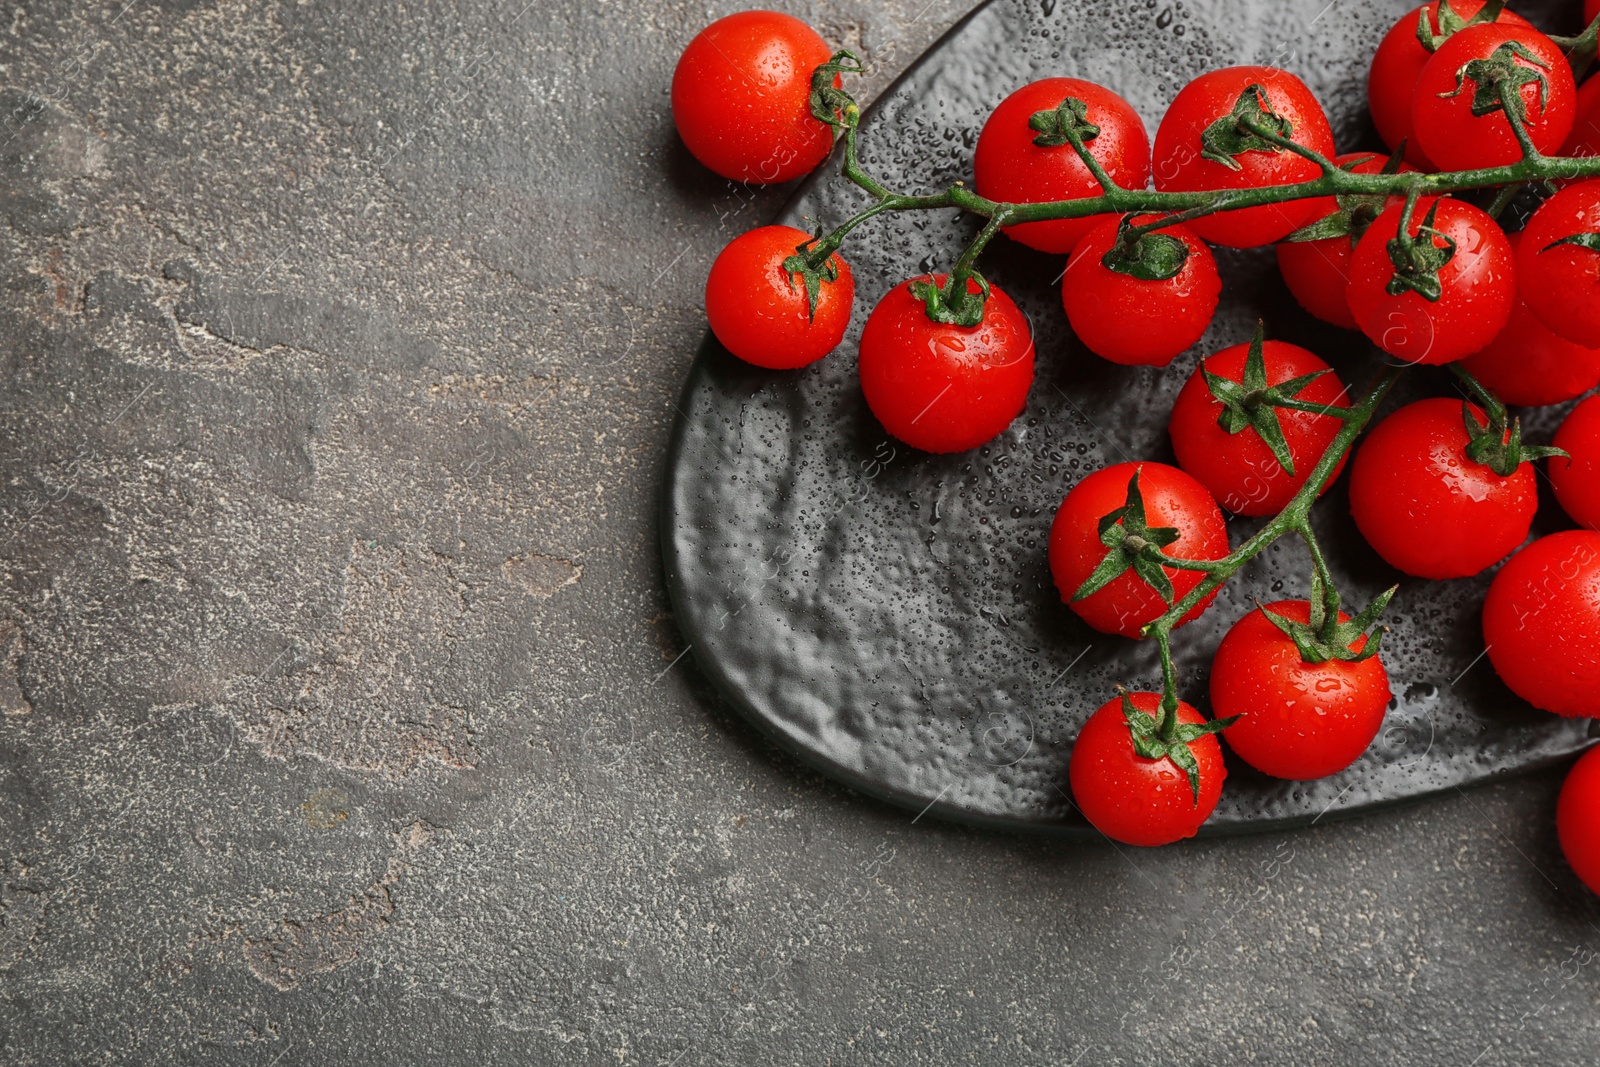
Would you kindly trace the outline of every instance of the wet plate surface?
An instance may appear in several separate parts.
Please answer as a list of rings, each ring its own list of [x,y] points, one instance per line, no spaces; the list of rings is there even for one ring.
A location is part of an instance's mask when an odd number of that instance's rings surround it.
[[[798,373],[748,368],[708,340],[690,373],[668,459],[662,527],[667,577],[679,624],[700,666],[740,712],[815,767],[865,792],[935,815],[998,825],[1088,835],[1066,792],[1066,768],[1078,726],[1121,685],[1153,689],[1160,681],[1154,647],[1091,631],[1059,602],[1045,563],[1047,530],[1062,495],[1089,471],[1127,459],[1172,460],[1165,419],[1179,388],[1200,357],[1248,338],[1254,319],[1265,318],[1268,334],[1318,351],[1356,388],[1373,374],[1378,356],[1360,337],[1322,326],[1301,312],[1279,282],[1270,252],[1220,253],[1226,293],[1214,325],[1199,345],[1163,370],[1115,368],[1086,352],[1066,329],[1056,285],[1063,262],[998,240],[985,257],[986,272],[1030,314],[1038,348],[1038,375],[1025,414],[991,446],[956,457],[930,457],[889,440],[859,397],[854,346],[870,306],[890,287],[916,271],[947,266],[973,231],[973,221],[949,211],[872,221],[844,250],[856,272],[859,298],[851,331],[837,353]],[[985,115],[1008,91],[1034,78],[1069,74],[1105,83],[1133,102],[1151,131],[1180,85],[1206,69],[1242,62],[1275,62],[1303,76],[1327,107],[1341,149],[1375,146],[1364,112],[1364,77],[1378,33],[1409,5],[1354,2],[1295,10],[1277,3],[1079,4],[993,0],[962,22],[872,108],[862,126],[863,163],[893,187],[930,188],[970,176],[971,149]],[[1482,656],[1478,611],[1489,578],[1427,584],[1389,569],[1356,535],[1341,482],[1316,510],[1320,533],[1348,601],[1401,581],[1384,653],[1396,699],[1369,753],[1343,774],[1311,784],[1268,780],[1233,760],[1221,804],[1203,832],[1226,833],[1305,824],[1551,763],[1589,744],[1589,725],[1535,712],[1503,688]],[[1286,539],[1252,563],[1174,643],[1184,696],[1204,709],[1209,658],[1225,629],[1258,599],[1306,594],[1308,562],[1302,545]],[[805,185],[780,220],[801,227],[838,221],[865,204],[864,195],[830,171]],[[1390,403],[1453,389],[1444,373],[1413,370]],[[1562,408],[1529,417],[1535,439],[1551,430]],[[1545,499],[1536,533],[1561,522],[1552,500]],[[1255,520],[1230,520],[1234,545],[1257,528]]]

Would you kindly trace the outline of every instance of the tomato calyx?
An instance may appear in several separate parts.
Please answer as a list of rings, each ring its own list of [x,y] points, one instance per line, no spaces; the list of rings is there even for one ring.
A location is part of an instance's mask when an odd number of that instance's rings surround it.
[[[1215,162],[1235,171],[1243,169],[1235,157],[1253,151],[1276,153],[1281,150],[1280,145],[1263,135],[1263,131],[1284,139],[1291,138],[1293,127],[1290,121],[1273,110],[1264,85],[1252,84],[1237,99],[1230,114],[1216,120],[1203,131],[1201,157]]]
[[[1555,456],[1570,458],[1564,450],[1550,446],[1527,445],[1523,442],[1520,419],[1509,417],[1505,404],[1464,369],[1452,364],[1451,368],[1483,405],[1482,412],[1469,401],[1463,400],[1462,417],[1469,439],[1464,451],[1467,459],[1486,467],[1501,477],[1509,477],[1523,463]]]
[[[1495,22],[1505,7],[1505,0],[1490,0],[1470,18],[1464,19],[1456,13],[1448,0],[1440,0],[1437,8],[1438,32],[1433,31],[1425,7],[1418,12],[1417,40],[1427,52],[1432,53],[1446,40],[1455,33],[1467,27]]]
[[[1403,217],[1397,235],[1388,242],[1386,247],[1395,272],[1385,288],[1390,296],[1397,296],[1411,290],[1431,302],[1439,300],[1442,293],[1442,285],[1438,273],[1454,256],[1457,249],[1455,240],[1434,227],[1440,201],[1435,199],[1424,219],[1415,238],[1408,234],[1409,208]],[[1444,242],[1443,248],[1436,244],[1436,240]]]
[[[1286,236],[1282,241],[1290,243],[1309,242],[1347,236],[1353,247],[1387,205],[1389,197],[1384,194],[1343,193],[1335,196],[1336,210]],[[1406,140],[1402,139],[1388,158],[1379,173],[1384,176],[1399,173],[1407,146]],[[1344,163],[1340,169],[1350,171],[1375,157],[1369,156]]]
[[[1145,281],[1163,281],[1174,277],[1181,272],[1190,254],[1189,246],[1181,239],[1155,231],[1147,227],[1136,227],[1133,222],[1135,215],[1124,216],[1119,226],[1117,238],[1101,258],[1101,262],[1107,269]]]
[[[1199,768],[1189,744],[1205,735],[1217,733],[1236,722],[1239,715],[1202,723],[1177,723],[1175,714],[1164,715],[1160,723],[1154,716],[1135,707],[1129,694],[1124,692],[1122,696],[1122,709],[1136,755],[1151,760],[1167,759],[1186,773],[1195,805],[1199,803]]]
[[[1562,246],[1574,246],[1600,253],[1600,232],[1579,232],[1553,242],[1540,250],[1540,255]]]
[[[1139,488],[1139,470],[1130,477],[1125,505],[1101,517],[1098,527],[1100,541],[1109,551],[1073,595],[1072,601],[1082,600],[1097,592],[1119,576],[1131,569],[1143,581],[1158,593],[1169,606],[1174,602],[1175,590],[1163,567],[1170,559],[1159,550],[1179,540],[1180,531],[1173,527],[1153,527],[1148,524],[1142,494]]]
[[[1258,604],[1259,611],[1294,643],[1305,663],[1318,664],[1330,661],[1361,662],[1377,654],[1385,628],[1371,629],[1398,590],[1398,584],[1377,595],[1359,614],[1345,621],[1339,619],[1340,594],[1315,573],[1308,605],[1308,623],[1299,623]]]
[[[910,284],[909,291],[913,297],[924,303],[928,317],[935,322],[972,329],[981,323],[990,289],[987,279],[976,271],[971,271],[964,277],[957,271],[951,274],[942,288],[929,278],[919,279]],[[968,277],[980,287],[977,293],[971,292],[966,283]]]
[[[839,263],[834,253],[837,247],[836,242],[831,248],[819,233],[809,241],[797,246],[794,254],[784,259],[782,266],[785,273],[785,279],[791,291],[795,288],[794,278],[799,276],[807,298],[808,319],[814,322],[821,286],[824,282],[836,282],[840,276]]]
[[[1439,94],[1441,99],[1452,99],[1465,91],[1465,83],[1470,80],[1475,85],[1469,108],[1474,117],[1482,117],[1497,111],[1505,111],[1515,124],[1525,122],[1527,117],[1521,91],[1523,86],[1537,82],[1539,86],[1539,103],[1542,111],[1548,104],[1549,82],[1543,72],[1551,69],[1525,46],[1512,39],[1496,47],[1489,57],[1471,60],[1456,71],[1456,86],[1453,91]],[[1516,62],[1519,58],[1539,69],[1531,69]]]
[[[858,57],[848,50],[839,50],[827,62],[818,66],[813,72],[808,103],[812,116],[832,127],[835,142],[847,131],[857,128],[861,110],[852,95],[834,84],[835,77],[844,74],[865,74],[865,69]]]
[[[1054,109],[1038,111],[1031,115],[1027,125],[1038,134],[1033,140],[1034,144],[1041,147],[1057,147],[1067,145],[1078,147],[1099,135],[1101,127],[1087,120],[1088,104],[1081,99],[1068,96]]]
[[[1214,373],[1201,364],[1201,368],[1208,390],[1223,407],[1217,418],[1217,425],[1231,436],[1252,427],[1288,475],[1296,474],[1278,412],[1310,383],[1331,371],[1326,369],[1295,377],[1275,385],[1269,385],[1264,362],[1264,329],[1259,320],[1247,354],[1240,382]]]

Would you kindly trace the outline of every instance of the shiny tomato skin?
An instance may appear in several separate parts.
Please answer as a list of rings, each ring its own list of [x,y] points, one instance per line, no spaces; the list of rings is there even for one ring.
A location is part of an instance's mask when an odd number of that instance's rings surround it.
[[[1177,223],[1158,232],[1183,241],[1190,252],[1180,272],[1168,280],[1154,281],[1135,278],[1106,267],[1101,259],[1117,240],[1119,219],[1104,219],[1077,244],[1062,280],[1062,301],[1071,327],[1085,346],[1103,358],[1118,364],[1164,366],[1200,339],[1212,321],[1221,291],[1221,280],[1213,253],[1193,231]],[[1141,216],[1136,222],[1148,221],[1149,216]]]
[[[1516,265],[1524,297],[1533,313],[1552,331],[1570,341],[1588,348],[1600,348],[1600,252],[1572,245],[1550,246],[1577,233],[1600,233],[1600,179],[1592,179],[1567,187],[1545,202],[1528,221],[1517,250]]]
[[[1224,406],[1210,393],[1203,371],[1241,382],[1250,345],[1242,344],[1218,351],[1197,367],[1180,392],[1169,420],[1169,429],[1179,466],[1200,481],[1223,507],[1236,514],[1257,516],[1277,514],[1301,487],[1343,424],[1338,417],[1287,409],[1277,409],[1295,474],[1288,474],[1252,426],[1231,435],[1217,423]],[[1284,341],[1263,341],[1263,358],[1269,386],[1303,375],[1328,370],[1297,393],[1297,398],[1342,409],[1346,389],[1325,362],[1309,351]],[[1336,479],[1344,463],[1342,458],[1329,483]]]
[[[1576,89],[1570,66],[1561,49],[1545,35],[1530,27],[1496,23],[1462,29],[1442,44],[1424,68],[1414,88],[1412,119],[1414,134],[1424,155],[1441,170],[1465,170],[1506,165],[1522,159],[1522,150],[1504,113],[1498,110],[1477,117],[1471,113],[1475,84],[1467,78],[1461,93],[1455,93],[1458,71],[1471,61],[1486,58],[1508,41],[1522,46],[1550,68],[1541,71],[1549,84],[1543,104],[1536,81],[1522,87],[1529,137],[1540,152],[1555,154],[1571,131],[1576,111]],[[1519,57],[1517,65],[1539,70]]]
[[[1108,552],[1098,536],[1100,518],[1123,507],[1134,470],[1140,471],[1140,487],[1149,526],[1176,528],[1181,536],[1161,551],[1176,558],[1216,560],[1228,555],[1229,547],[1225,522],[1214,500],[1202,484],[1178,468],[1155,462],[1119,463],[1089,474],[1067,493],[1052,523],[1048,555],[1054,581],[1063,601],[1091,626],[1103,632],[1138,638],[1142,627],[1164,613],[1167,607],[1161,596],[1129,569],[1088,597],[1075,602],[1071,599]],[[1180,599],[1202,580],[1202,572],[1163,568]],[[1202,614],[1215,597],[1213,592],[1180,620],[1181,626]]]
[[[1591,156],[1600,155],[1600,78],[1591,77],[1579,86],[1573,127],[1560,151],[1563,156]]]
[[[1404,362],[1431,365],[1453,362],[1487,346],[1506,325],[1516,300],[1515,255],[1503,231],[1488,214],[1470,204],[1447,197],[1439,200],[1435,228],[1457,242],[1456,254],[1438,271],[1442,291],[1439,301],[1430,302],[1412,290],[1393,296],[1385,290],[1395,271],[1386,245],[1398,232],[1402,206],[1387,208],[1365,233],[1353,254],[1346,296],[1355,322],[1374,344]],[[1415,237],[1426,214],[1416,211],[1409,230]],[[1435,247],[1445,246],[1434,238]]]
[[[1026,316],[1002,290],[992,286],[981,323],[971,328],[938,323],[927,317],[924,303],[911,294],[910,286],[926,276],[902,283],[885,295],[870,315],[861,335],[858,364],[861,386],[869,407],[890,434],[910,446],[934,453],[964,452],[990,441],[1004,431],[1024,408],[1034,374],[1034,344]],[[932,275],[932,283],[943,286],[946,275]],[[979,292],[978,282],[969,279],[969,292]]]
[[[1280,242],[1275,247],[1280,272],[1291,293],[1302,307],[1316,318],[1347,329],[1358,328],[1347,304],[1345,293],[1349,280],[1349,266],[1356,242],[1348,235],[1307,242]],[[1382,171],[1387,158],[1370,152],[1340,154],[1334,161],[1357,174],[1376,174]],[[1337,210],[1338,204],[1332,196],[1314,200],[1318,207],[1311,217],[1314,222]],[[1402,163],[1400,172],[1415,172],[1417,167]],[[1389,204],[1400,202],[1402,198],[1390,198]],[[1426,211],[1428,200],[1420,204],[1421,210]]]
[[[1322,172],[1316,164],[1288,150],[1247,152],[1237,157],[1238,171],[1201,156],[1203,132],[1217,119],[1230,115],[1239,97],[1254,83],[1263,86],[1273,110],[1292,122],[1292,138],[1331,159],[1335,153],[1333,137],[1324,110],[1304,83],[1292,73],[1266,66],[1239,66],[1212,71],[1195,78],[1177,94],[1158,127],[1152,156],[1155,187],[1163,192],[1251,188],[1316,180]],[[1193,220],[1189,225],[1203,240],[1240,249],[1273,243],[1313,219],[1315,201],[1301,200],[1221,212]]]
[[[1381,727],[1391,695],[1387,673],[1377,655],[1355,662],[1333,659],[1320,664],[1306,663],[1294,643],[1258,609],[1242,617],[1220,642],[1212,664],[1210,691],[1215,717],[1241,717],[1222,732],[1233,752],[1255,769],[1274,777],[1296,780],[1318,779],[1344,770],[1364,753]],[[1266,605],[1266,609],[1300,624],[1309,621],[1309,605],[1304,601],[1281,601]],[[1349,647],[1358,653],[1367,641],[1364,637]]]
[[[1568,414],[1551,443],[1571,457],[1551,456],[1548,461],[1548,472],[1557,500],[1575,523],[1590,530],[1600,530],[1600,396],[1592,396],[1580,403]]]
[[[1497,674],[1511,690],[1536,707],[1567,717],[1600,716],[1600,620],[1600,534],[1592,530],[1573,530],[1550,534],[1531,543],[1506,562],[1490,585],[1483,608],[1483,630],[1488,656]]]
[[[1538,504],[1534,466],[1525,462],[1506,478],[1466,457],[1468,439],[1460,399],[1434,398],[1414,402],[1394,412],[1372,429],[1355,454],[1350,477],[1351,509],[1357,525],[1367,542],[1391,565],[1408,574],[1437,580],[1475,575],[1505,557],[1525,541]],[[1473,408],[1482,425],[1488,423],[1480,408]]]
[[[1591,892],[1600,893],[1600,748],[1591,748],[1573,766],[1565,778],[1557,803],[1556,821],[1558,838],[1563,854],[1572,870]]]
[[[1028,84],[1009,95],[986,120],[975,149],[975,184],[979,195],[1001,202],[1030,203],[1096,196],[1102,189],[1071,144],[1043,148],[1033,143],[1038,133],[1028,126],[1035,112],[1055,109],[1069,96],[1087,103],[1087,120],[1100,128],[1085,146],[1112,178],[1124,188],[1145,189],[1150,175],[1150,145],[1142,120],[1132,106],[1117,94],[1094,83],[1072,78],[1048,78]],[[1069,254],[1081,238],[1101,220],[1101,215],[1080,218],[1023,223],[1003,228],[1008,236],[1032,248],[1049,253]]]
[[[757,228],[732,240],[717,257],[706,280],[706,310],[713,333],[730,352],[749,363],[772,369],[793,369],[823,358],[839,344],[850,320],[854,294],[854,278],[848,265],[836,252],[830,261],[838,267],[838,280],[821,282],[814,317],[809,312],[803,281],[787,272],[781,264],[812,236],[795,228],[775,225]]]
[[[1392,150],[1403,140],[1407,141],[1406,160],[1421,169],[1437,170],[1421,151],[1412,132],[1412,112],[1413,92],[1418,79],[1431,56],[1417,38],[1418,14],[1426,10],[1431,30],[1438,33],[1437,0],[1403,15],[1385,35],[1375,54],[1369,71],[1368,98],[1371,113],[1383,142]],[[1453,0],[1452,9],[1464,18],[1470,18],[1482,8],[1485,0]],[[1502,24],[1528,26],[1526,18],[1504,9],[1496,21]]]
[[[1104,835],[1120,843],[1142,846],[1159,846],[1192,837],[1215,809],[1221,794],[1227,771],[1215,735],[1205,734],[1190,743],[1199,773],[1199,795],[1197,803],[1186,773],[1166,757],[1154,761],[1137,755],[1126,721],[1120,696],[1099,708],[1083,726],[1073,746],[1069,764],[1069,779],[1074,801],[1085,817]],[[1135,708],[1161,720],[1160,695],[1152,693],[1133,693],[1129,696]],[[1177,720],[1182,724],[1203,724],[1206,720],[1194,707],[1180,701]]]
[[[675,124],[686,147],[704,165],[727,179],[761,185],[784,182],[809,172],[826,158],[832,147],[832,129],[812,116],[808,107],[813,70],[831,58],[829,46],[811,27],[789,15],[767,11],[744,11],[717,20],[700,32],[685,49],[675,69],[671,87],[671,105]]]

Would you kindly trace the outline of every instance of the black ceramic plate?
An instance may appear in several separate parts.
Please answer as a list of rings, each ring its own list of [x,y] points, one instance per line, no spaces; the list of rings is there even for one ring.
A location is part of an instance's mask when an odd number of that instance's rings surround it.
[[[1120,686],[1156,688],[1160,673],[1152,646],[1092,631],[1063,606],[1051,584],[1044,553],[1050,521],[1064,493],[1089,471],[1133,457],[1172,462],[1165,421],[1176,393],[1200,357],[1248,338],[1254,320],[1265,318],[1269,335],[1313,348],[1357,386],[1377,367],[1377,353],[1359,337],[1320,325],[1299,310],[1279,281],[1270,252],[1220,253],[1226,295],[1202,343],[1163,370],[1116,368],[1087,353],[1066,328],[1056,286],[1063,262],[997,240],[983,269],[1030,314],[1038,348],[1038,376],[1024,414],[993,444],[963,456],[931,457],[890,440],[865,407],[857,384],[854,349],[864,318],[882,292],[915,272],[948,265],[973,231],[973,220],[948,211],[872,221],[845,248],[859,286],[853,325],[839,351],[802,372],[767,372],[740,363],[708,338],[689,375],[669,453],[662,523],[666,574],[679,625],[699,665],[741,713],[811,765],[869,794],[965,822],[1089,834],[1067,795],[1067,764],[1079,725]],[[863,162],[900,189],[931,189],[969,176],[972,148],[986,113],[1012,89],[1042,76],[1073,75],[1106,84],[1134,103],[1151,131],[1180,86],[1207,69],[1238,63],[1276,63],[1302,76],[1326,106],[1341,149],[1376,146],[1364,109],[1364,74],[1379,36],[1412,2],[1203,0],[1091,3],[991,0],[953,29],[870,110],[862,125]],[[1399,580],[1384,650],[1395,696],[1383,733],[1346,773],[1310,784],[1265,779],[1233,759],[1221,803],[1203,832],[1229,833],[1309,823],[1555,762],[1587,745],[1590,725],[1534,711],[1501,686],[1483,655],[1478,613],[1489,576],[1438,584],[1406,579],[1380,561],[1356,534],[1341,484],[1317,507],[1319,530],[1347,599],[1364,598]],[[1176,632],[1174,644],[1184,696],[1206,711],[1208,661],[1225,629],[1258,599],[1306,594],[1308,562],[1302,546],[1285,539],[1228,585],[1203,619]],[[805,183],[779,221],[802,227],[839,221],[866,202],[832,167]],[[1413,370],[1391,403],[1452,390],[1447,375]],[[1559,419],[1559,408],[1530,415],[1535,439]],[[1251,520],[1230,521],[1235,545],[1257,527]],[[1540,523],[1558,525],[1560,512],[1546,499]]]

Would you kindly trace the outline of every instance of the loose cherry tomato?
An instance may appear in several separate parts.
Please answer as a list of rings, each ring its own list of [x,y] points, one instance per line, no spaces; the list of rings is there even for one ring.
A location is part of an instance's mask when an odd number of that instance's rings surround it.
[[[1343,424],[1338,417],[1271,405],[1283,385],[1290,382],[1289,399],[1338,408],[1346,389],[1325,362],[1307,350],[1286,342],[1262,341],[1257,365],[1251,366],[1253,344],[1237,345],[1222,350],[1202,362],[1184,385],[1174,405],[1168,429],[1180,467],[1197,478],[1223,506],[1239,515],[1268,515],[1281,511],[1300,488]],[[1279,453],[1289,458],[1293,474],[1284,469]],[[1329,480],[1337,478],[1343,459]],[[1226,403],[1216,395],[1219,390],[1228,398]]]
[[[795,228],[775,225],[757,228],[734,239],[720,252],[706,280],[706,308],[711,327],[718,340],[736,356],[759,366],[776,369],[797,368],[821,358],[838,346],[850,321],[855,284],[849,267],[836,252],[828,262],[837,275],[836,280],[820,279],[814,315],[810,309],[803,276],[788,272],[782,264],[812,236]]]
[[[1101,188],[1070,142],[1044,146],[1035,143],[1044,134],[1028,125],[1034,113],[1055,110],[1069,97],[1086,103],[1085,120],[1099,129],[1086,143],[1086,148],[1119,186],[1143,190],[1149,181],[1149,139],[1137,111],[1116,93],[1090,82],[1069,78],[1050,78],[1028,84],[1009,95],[988,118],[977,143],[975,157],[975,181],[978,194],[1001,202],[1034,203],[1099,195]],[[1024,223],[1006,227],[1003,232],[1027,246],[1050,253],[1068,253],[1102,217],[1091,217]]]
[[[1548,472],[1558,501],[1571,518],[1581,526],[1600,531],[1600,396],[1588,398],[1577,405],[1567,417],[1557,432],[1552,443],[1555,447],[1568,453],[1570,459],[1552,455],[1548,461]]]
[[[1464,170],[1500,166],[1521,160],[1523,153],[1506,113],[1499,109],[1478,115],[1473,111],[1491,89],[1486,66],[1492,63],[1509,63],[1517,69],[1527,132],[1534,146],[1541,152],[1555,154],[1571,130],[1576,110],[1576,87],[1564,52],[1547,37],[1531,27],[1497,24],[1464,28],[1442,44],[1421,72],[1414,91],[1412,121],[1415,135],[1425,156],[1443,170]],[[1532,59],[1511,49],[1525,50]]]
[[[811,171],[826,158],[832,147],[832,129],[811,115],[809,101],[813,71],[832,57],[828,45],[814,30],[793,16],[767,11],[743,11],[715,21],[692,40],[680,58],[671,83],[671,104],[675,124],[687,148],[702,164],[726,178],[756,184],[781,183]]]
[[[1197,801],[1186,772],[1165,755],[1158,759],[1147,759],[1136,752],[1120,696],[1099,708],[1084,725],[1073,746],[1069,764],[1069,777],[1073,797],[1080,811],[1102,833],[1115,841],[1138,846],[1159,846],[1192,837],[1217,806],[1227,770],[1214,734],[1203,734],[1188,743],[1198,772],[1199,794]],[[1127,695],[1135,709],[1160,720],[1160,695],[1141,692]],[[1180,701],[1177,714],[1180,725],[1204,725],[1207,721],[1194,707]]]
[[[1568,717],[1600,716],[1600,643],[1595,636],[1600,630],[1600,533],[1588,529],[1554,533],[1539,539],[1513,556],[1495,576],[1484,603],[1483,628],[1488,657],[1499,676],[1515,693],[1538,708]]]
[[[1415,86],[1432,53],[1422,45],[1417,36],[1419,17],[1425,15],[1431,32],[1439,35],[1438,4],[1436,0],[1401,17],[1386,34],[1374,55],[1368,78],[1368,100],[1373,119],[1384,142],[1393,150],[1405,139],[1407,161],[1423,169],[1436,170],[1419,148],[1417,138],[1412,135],[1412,106]],[[1464,20],[1476,16],[1486,0],[1453,0],[1450,7]],[[1496,20],[1502,24],[1529,26],[1524,17],[1503,9]]]
[[[1291,293],[1305,310],[1321,320],[1349,329],[1357,328],[1344,294],[1349,280],[1349,265],[1356,243],[1378,213],[1403,199],[1369,196],[1317,197],[1313,221],[1338,215],[1342,224],[1349,225],[1349,234],[1308,241],[1283,241],[1275,246],[1280,272]],[[1385,157],[1371,153],[1349,153],[1337,157],[1335,161],[1343,168],[1358,174],[1381,174],[1387,161]],[[1400,172],[1416,172],[1415,167],[1402,163]],[[1425,211],[1432,199],[1421,202],[1419,209]]]
[[[932,321],[923,302],[911,290],[918,282],[944,286],[946,275],[933,275],[907,281],[889,291],[870,314],[861,336],[858,365],[861,384],[868,406],[890,434],[913,447],[936,453],[967,451],[989,441],[1003,432],[1023,409],[1034,374],[1034,346],[1027,318],[1011,299],[997,287],[991,287],[979,324],[971,328]],[[969,278],[968,293],[980,292],[978,281]]]
[[[1117,525],[1139,536],[1163,555],[1183,559],[1216,560],[1230,552],[1225,524],[1214,500],[1202,484],[1179,469],[1159,462],[1119,463],[1089,474],[1068,492],[1056,514],[1050,534],[1049,561],[1055,585],[1068,606],[1096,630],[1138,638],[1142,627],[1164,613],[1169,603],[1126,558],[1127,542],[1110,549],[1099,530],[1102,519],[1117,512]],[[1200,572],[1156,565],[1170,584],[1173,601],[1182,598],[1204,578]],[[1113,563],[1127,567],[1085,598],[1074,600],[1076,593],[1102,568]],[[1201,615],[1215,595],[1207,597],[1180,620],[1179,626]],[[1131,495],[1137,493],[1143,518],[1127,514]],[[1129,489],[1137,473],[1137,485]]]
[[[1573,399],[1600,384],[1600,349],[1585,348],[1557,335],[1533,314],[1522,294],[1525,283],[1519,270],[1518,295],[1507,324],[1487,347],[1463,359],[1460,365],[1507,404],[1536,406],[1559,403]],[[1507,235],[1515,252],[1518,247],[1522,233]]]
[[[1204,73],[1180,90],[1158,127],[1153,151],[1155,187],[1162,191],[1181,191],[1252,188],[1316,180],[1322,172],[1314,162],[1252,134],[1239,133],[1235,123],[1236,109],[1252,86],[1260,88],[1244,102],[1260,122],[1281,123],[1280,133],[1330,159],[1334,154],[1333,136],[1323,110],[1303,81],[1287,71],[1265,66],[1238,66]],[[1276,241],[1313,219],[1316,203],[1304,200],[1226,211],[1192,220],[1190,227],[1205,240],[1233,247],[1254,247]],[[1231,167],[1213,157],[1232,160]]]
[[[1354,661],[1332,658],[1320,663],[1307,663],[1295,643],[1264,612],[1271,612],[1293,623],[1308,624],[1311,612],[1306,601],[1279,601],[1245,615],[1230,630],[1219,645],[1212,665],[1210,689],[1215,716],[1240,718],[1223,733],[1233,751],[1254,769],[1278,778],[1307,780],[1325,777],[1345,769],[1365,751],[1381,727],[1391,694],[1387,674],[1377,655]],[[1347,646],[1357,654],[1367,645],[1365,636]]]
[[[1531,310],[1551,330],[1570,341],[1589,348],[1600,347],[1600,180],[1589,180],[1565,188],[1543,204],[1529,220],[1517,252],[1516,265],[1523,294]],[[1592,243],[1592,247],[1570,242],[1573,237]]]
[[[1449,363],[1487,346],[1506,325],[1516,298],[1515,256],[1503,232],[1487,213],[1462,201],[1444,197],[1435,203],[1434,236],[1419,237],[1415,243],[1419,250],[1437,249],[1436,255],[1450,254],[1447,262],[1437,268],[1440,298],[1432,302],[1408,287],[1395,296],[1386,289],[1397,275],[1389,245],[1398,233],[1403,206],[1387,208],[1364,234],[1352,257],[1347,301],[1358,326],[1378,347],[1406,362],[1417,364]],[[1407,231],[1416,238],[1428,215],[1419,206]]]
[[[1559,843],[1569,866],[1591,892],[1600,893],[1600,748],[1591,748],[1574,765],[1565,779],[1558,799],[1556,820]]]
[[[1140,240],[1169,239],[1183,242],[1188,254],[1177,274],[1162,280],[1146,280],[1107,266],[1104,258],[1118,242],[1121,223],[1117,218],[1101,220],[1076,246],[1062,280],[1062,303],[1073,330],[1087,348],[1117,364],[1164,366],[1203,336],[1213,317],[1222,287],[1214,255],[1192,230],[1176,223]],[[1141,216],[1134,223],[1151,222],[1156,216]]]
[[[1436,398],[1411,403],[1390,415],[1371,430],[1352,462],[1350,485],[1351,508],[1358,528],[1369,543],[1393,567],[1419,577],[1439,579],[1472,576],[1502,559],[1525,541],[1537,506],[1536,476],[1531,464],[1521,463],[1506,477],[1467,457],[1468,435],[1460,399]],[[1487,417],[1481,409],[1471,406],[1479,433],[1488,428]]]

